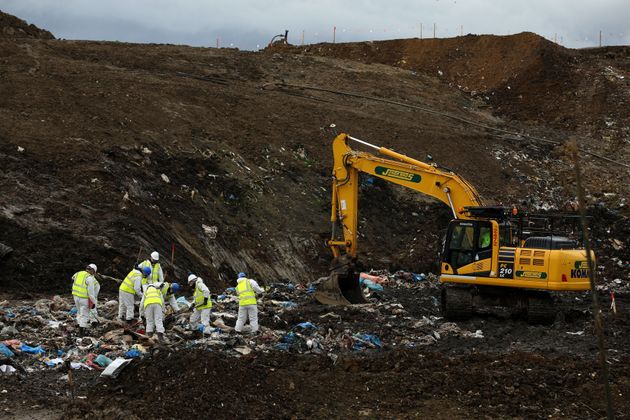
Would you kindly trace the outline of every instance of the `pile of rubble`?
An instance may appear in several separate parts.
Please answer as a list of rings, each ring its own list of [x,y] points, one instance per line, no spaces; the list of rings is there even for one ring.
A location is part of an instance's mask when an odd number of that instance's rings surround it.
[[[185,310],[192,304],[182,295],[177,300],[184,309],[175,314],[169,306],[165,320],[166,333],[164,343],[145,336],[143,324],[139,322],[131,327],[115,319],[118,303],[114,299],[100,303],[98,322],[90,329],[90,336],[77,337],[76,311],[69,297],[55,296],[51,299],[41,299],[36,301],[0,302],[0,351],[4,355],[2,373],[22,372],[28,373],[49,369],[84,369],[102,371],[115,360],[138,358],[165,346],[175,350],[197,348],[239,356],[257,352],[284,352],[326,354],[334,361],[339,353],[430,345],[449,335],[475,339],[483,338],[482,330],[467,331],[434,315],[416,317],[409,314],[393,295],[385,293],[385,289],[405,294],[409,289],[428,297],[428,305],[434,308],[437,304],[434,294],[438,287],[437,276],[399,272],[395,274],[364,275],[361,279],[365,294],[371,303],[349,307],[328,307],[317,304],[312,297],[316,287],[312,285],[285,283],[272,284],[259,302],[261,325],[260,334],[236,334],[233,329],[237,317],[238,301],[231,288],[215,299],[210,327],[189,324],[190,311]]]

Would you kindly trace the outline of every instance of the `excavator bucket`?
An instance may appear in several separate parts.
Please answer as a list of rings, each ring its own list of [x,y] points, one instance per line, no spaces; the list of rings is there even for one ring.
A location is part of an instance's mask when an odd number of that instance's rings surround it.
[[[367,303],[367,301],[360,286],[359,279],[359,273],[355,272],[354,267],[349,257],[344,256],[333,261],[331,274],[323,279],[320,283],[314,296],[320,303],[327,305],[345,305]]]

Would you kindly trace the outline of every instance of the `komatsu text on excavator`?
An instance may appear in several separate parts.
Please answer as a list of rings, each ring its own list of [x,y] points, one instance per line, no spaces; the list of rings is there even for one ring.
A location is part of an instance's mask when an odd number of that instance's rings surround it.
[[[345,134],[340,134],[333,140],[333,175],[331,220],[333,228],[332,236],[328,243],[334,257],[332,275],[319,286],[315,297],[324,304],[345,304],[366,302],[352,264],[357,258],[359,172],[365,173],[433,197],[445,203],[452,211],[453,219],[448,226],[441,255],[442,311],[448,319],[465,319],[472,315],[473,309],[491,305],[517,307],[533,324],[553,321],[555,312],[549,291],[582,291],[590,289],[586,251],[578,247],[578,243],[566,237],[549,234],[542,236],[523,228],[523,223],[515,223],[512,210],[501,207],[486,206],[473,186],[455,173],[411,158],[386,148],[373,145]],[[378,157],[370,153],[350,149],[350,141],[372,148],[385,157]]]

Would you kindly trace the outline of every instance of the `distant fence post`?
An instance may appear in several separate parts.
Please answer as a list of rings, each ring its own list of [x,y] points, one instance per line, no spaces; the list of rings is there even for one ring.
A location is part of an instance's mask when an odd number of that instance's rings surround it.
[[[333,29],[333,43],[335,43],[336,39],[336,26],[334,26]]]
[[[216,41],[216,48],[219,48],[219,39],[217,36]]]
[[[435,40],[436,36],[436,23],[434,23],[433,28],[433,37]]]
[[[600,29],[599,34],[599,47],[602,47],[602,32]]]
[[[420,39],[423,39],[423,25],[424,24],[420,23]]]
[[[304,44],[304,37],[305,31],[303,30],[302,29],[301,42],[302,47]]]

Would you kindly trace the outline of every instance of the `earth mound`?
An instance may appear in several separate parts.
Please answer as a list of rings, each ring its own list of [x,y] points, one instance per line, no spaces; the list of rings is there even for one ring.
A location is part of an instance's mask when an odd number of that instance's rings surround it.
[[[45,39],[53,39],[55,38],[52,33],[46,30],[38,28],[38,27],[14,16],[0,11],[0,38],[22,38]]]

